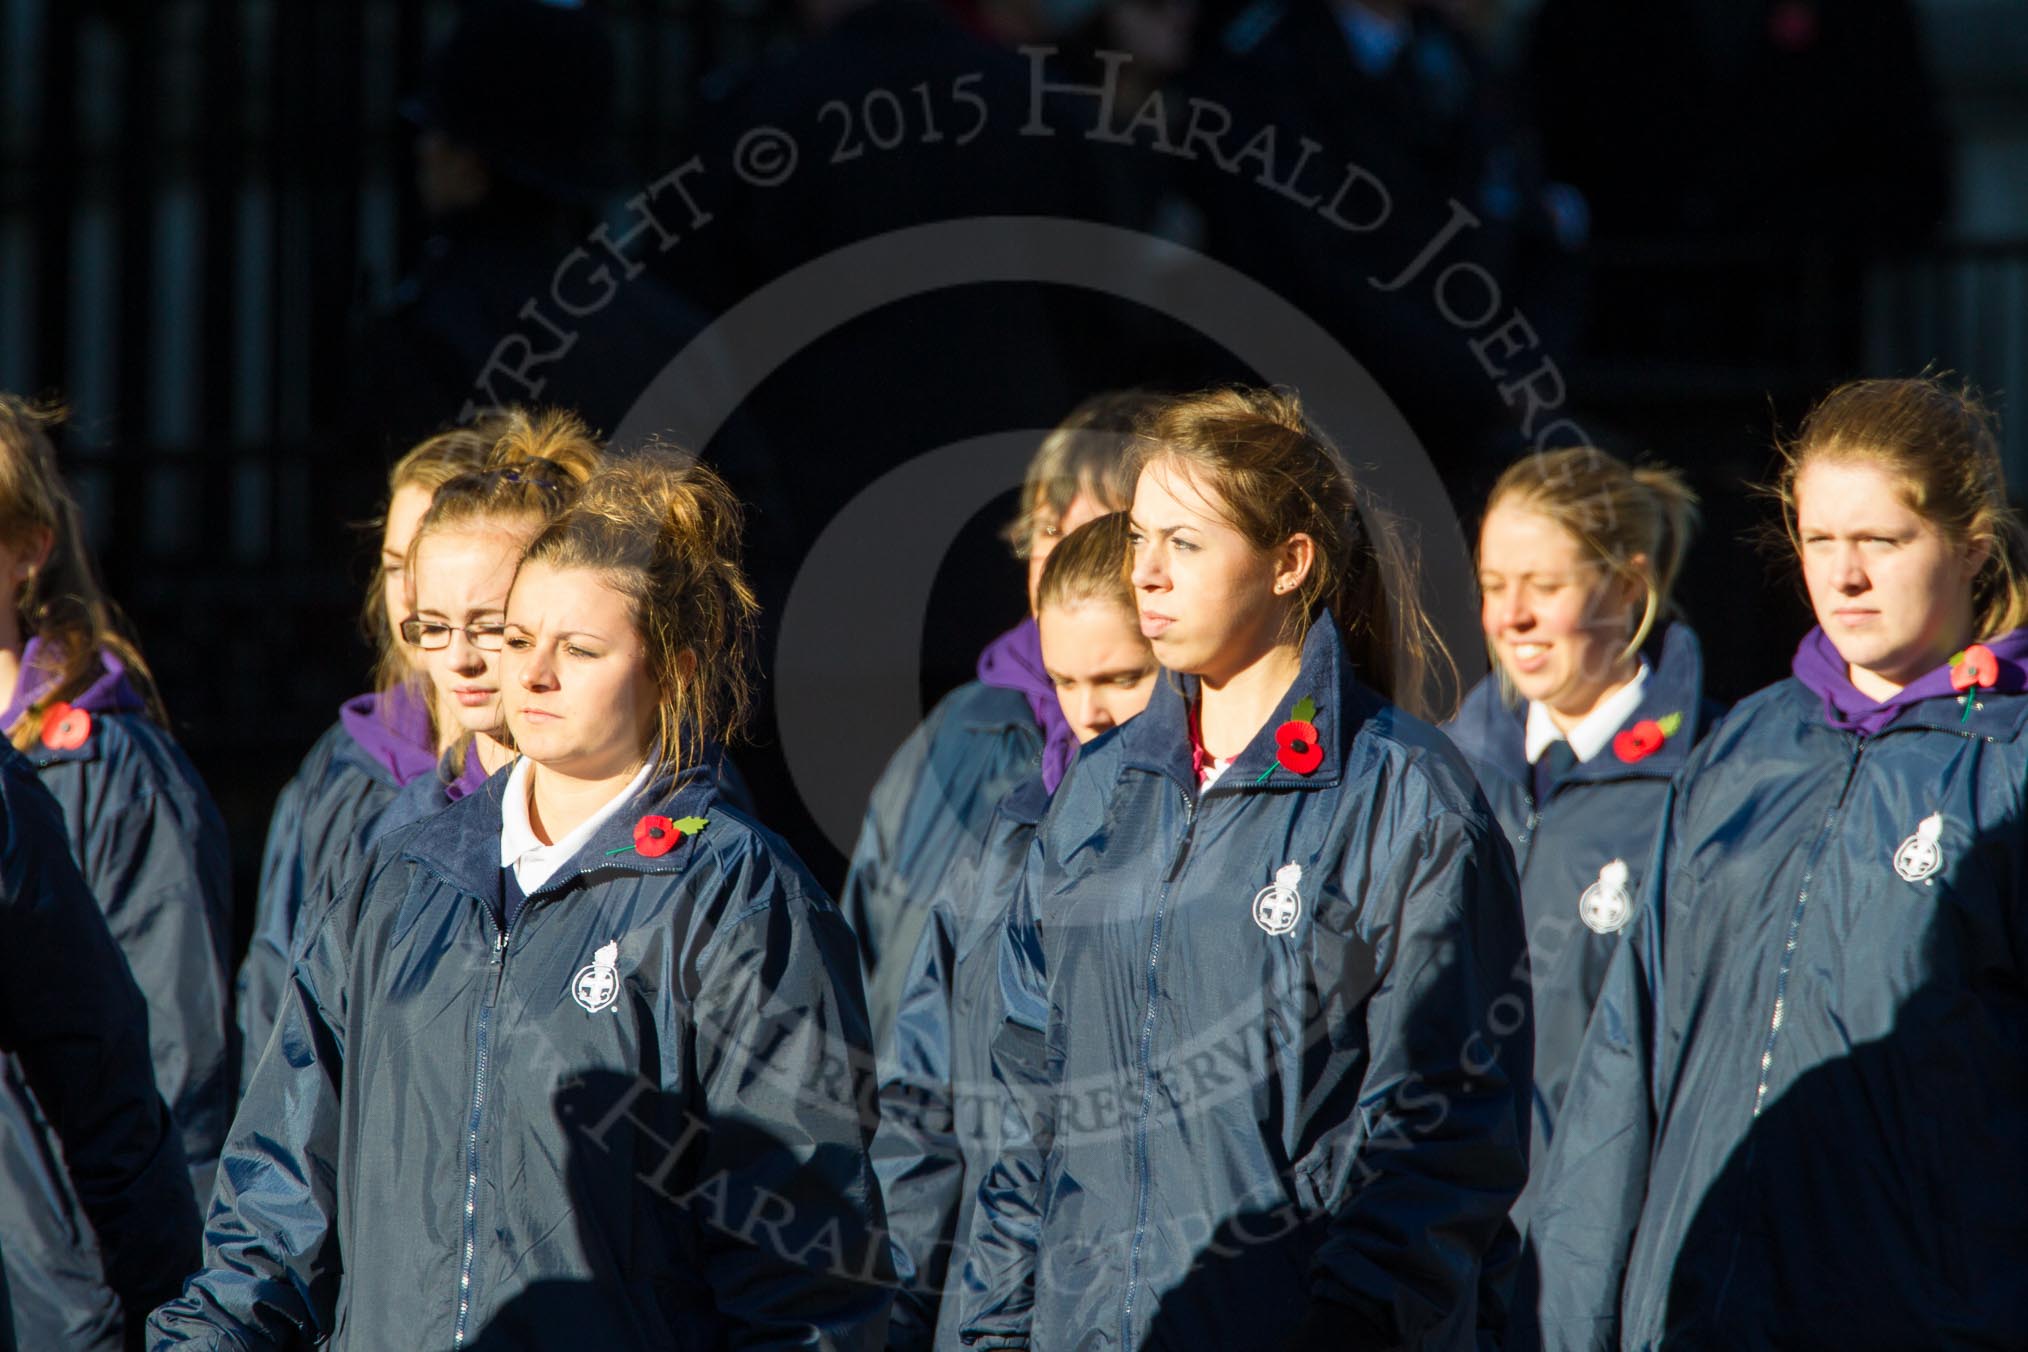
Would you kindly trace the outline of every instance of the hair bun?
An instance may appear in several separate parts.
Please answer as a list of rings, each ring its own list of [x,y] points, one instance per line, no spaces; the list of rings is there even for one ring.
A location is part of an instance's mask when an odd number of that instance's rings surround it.
[[[603,454],[600,442],[579,415],[561,407],[530,410],[516,407],[505,411],[504,427],[486,457],[485,468],[551,475],[573,484],[584,484],[598,467]]]

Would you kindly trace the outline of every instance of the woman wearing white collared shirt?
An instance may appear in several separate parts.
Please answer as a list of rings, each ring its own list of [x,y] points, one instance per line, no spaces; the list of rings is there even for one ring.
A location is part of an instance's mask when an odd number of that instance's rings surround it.
[[[755,603],[737,562],[738,505],[715,474],[645,451],[602,466],[573,505],[538,531],[504,595],[498,693],[520,760],[471,794],[385,838],[306,930],[273,1035],[228,1138],[200,1271],[150,1322],[151,1346],[493,1349],[540,1347],[873,1349],[884,1326],[892,1273],[869,1151],[870,1049],[852,938],[836,908],[782,843],[719,794],[716,750],[746,707],[745,659]]]
[[[1482,623],[1496,668],[1471,691],[1446,731],[1467,756],[1514,849],[1527,921],[1536,1024],[1531,1161],[1546,1159],[1574,1056],[1656,834],[1667,781],[1716,713],[1703,700],[1700,646],[1687,624],[1666,622],[1672,589],[1695,525],[1695,497],[1674,470],[1629,465],[1604,452],[1583,448],[1525,458],[1505,471],[1490,496],[1479,542]],[[1525,1226],[1533,1188],[1516,1203],[1514,1215]]]

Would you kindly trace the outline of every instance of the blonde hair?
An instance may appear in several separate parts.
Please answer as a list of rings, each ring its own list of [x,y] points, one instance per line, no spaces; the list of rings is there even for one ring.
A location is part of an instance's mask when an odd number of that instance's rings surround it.
[[[501,414],[499,432],[477,467],[438,485],[409,548],[409,566],[413,568],[418,546],[426,537],[475,523],[527,524],[531,536],[571,503],[602,462],[603,450],[580,417],[563,409],[526,410],[515,408]]]
[[[1138,611],[1131,582],[1131,529],[1127,512],[1113,512],[1086,523],[1065,537],[1048,556],[1038,585],[1037,612],[1051,605],[1071,605],[1099,600],[1125,608],[1131,615]]]
[[[60,664],[54,681],[6,733],[14,746],[22,750],[39,742],[49,706],[75,698],[103,673],[99,654],[109,651],[125,666],[127,678],[141,698],[149,718],[166,726],[167,716],[149,666],[118,607],[104,595],[85,542],[77,506],[59,472],[49,431],[65,419],[61,406],[35,404],[10,394],[0,394],[0,537],[19,546],[44,531],[51,541],[47,559],[34,569],[13,600],[25,639],[31,635],[56,652]]]
[[[1300,643],[1316,618],[1327,613],[1337,625],[1362,681],[1418,716],[1455,701],[1457,671],[1419,596],[1419,567],[1395,517],[1373,498],[1326,435],[1308,420],[1298,396],[1290,390],[1229,386],[1165,401],[1142,424],[1145,462],[1175,461],[1198,471],[1217,494],[1225,518],[1259,551],[1275,549],[1297,534],[1307,534],[1316,544],[1316,560],[1298,591],[1288,639]],[[1443,692],[1434,702],[1426,691],[1432,679]]]
[[[651,758],[661,767],[680,774],[686,754],[698,755],[707,744],[728,742],[743,726],[752,702],[751,653],[759,605],[740,564],[741,505],[727,484],[713,471],[673,448],[655,445],[608,462],[591,479],[574,505],[548,524],[527,550],[523,562],[594,572],[629,601],[658,694],[657,728]]]
[[[395,462],[389,473],[386,502],[379,517],[363,525],[378,539],[384,534],[387,513],[395,497],[406,488],[420,488],[433,496],[444,484],[479,467],[508,424],[508,415],[489,411],[470,424],[440,432],[415,445]],[[374,689],[383,696],[416,678],[413,665],[395,634],[386,603],[386,564],[379,550],[361,619],[363,632],[376,653]]]
[[[423,542],[434,535],[462,528],[522,529],[524,545],[571,504],[602,461],[603,451],[579,416],[561,409],[530,410],[511,408],[497,415],[497,435],[477,468],[438,485],[409,545],[406,565],[413,580]],[[451,781],[462,770],[473,735],[465,730],[448,746],[439,761],[439,777]],[[441,738],[444,730],[436,728],[436,702],[428,700],[433,730]]]
[[[1646,596],[1640,619],[1621,654],[1622,661],[1642,649],[1659,619],[1671,612],[1673,590],[1698,523],[1698,497],[1675,468],[1655,465],[1633,466],[1596,447],[1575,447],[1527,456],[1508,467],[1496,482],[1487,501],[1486,516],[1506,503],[1542,515],[1572,536],[1611,578],[1638,583]]]
[[[1795,438],[1776,442],[1782,465],[1771,491],[1779,500],[1787,543],[1799,552],[1795,485],[1802,468],[1815,461],[1876,466],[1903,483],[1907,504],[1956,544],[1978,546],[1987,556],[1972,582],[1976,637],[1991,638],[2028,623],[2028,533],[2007,498],[1995,418],[1968,384],[1948,385],[1941,373],[1914,378],[1857,380],[1835,388],[1806,416]]]
[[[1057,522],[1081,491],[1091,491],[1108,511],[1124,510],[1132,501],[1136,469],[1135,432],[1140,422],[1165,401],[1165,396],[1135,388],[1098,393],[1082,401],[1045,437],[1025,474],[1018,513],[1001,532],[1018,559],[1028,559],[1035,532]]]

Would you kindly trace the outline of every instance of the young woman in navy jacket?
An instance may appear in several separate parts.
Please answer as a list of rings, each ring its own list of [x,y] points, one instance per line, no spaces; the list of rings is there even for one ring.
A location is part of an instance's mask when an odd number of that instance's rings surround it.
[[[208,1194],[233,1101],[227,946],[230,930],[230,861],[223,823],[207,789],[170,732],[147,663],[97,584],[75,505],[57,469],[47,413],[12,396],[0,395],[0,575],[12,594],[0,611],[0,722],[61,809],[71,853],[146,999],[148,1032],[157,1083],[180,1135],[196,1193]],[[0,1090],[0,1215],[6,1218],[5,1264],[17,1332],[26,1347],[119,1348],[120,1310],[42,1109],[11,1067]]]
[[[1004,1013],[1000,995],[998,943],[1050,787],[1038,773],[1001,799],[977,850],[961,850],[933,894],[927,923],[908,968],[893,1028],[881,1046],[880,1125],[874,1147],[899,1283],[887,1344],[891,1352],[955,1343],[958,1301],[944,1301],[944,1285],[963,1271],[963,1248],[978,1184],[998,1154],[997,1095],[992,1092],[991,1047]],[[1065,717],[1082,746],[1141,713],[1152,694],[1160,670],[1138,623],[1135,597],[1124,571],[1129,530],[1126,513],[1111,513],[1070,531],[1048,556],[1034,597],[1041,655]]]
[[[752,594],[737,566],[737,504],[714,474],[667,455],[643,453],[613,461],[531,545],[507,598],[501,682],[508,727],[522,753],[511,771],[429,819],[386,836],[305,933],[277,1028],[234,1125],[207,1230],[205,1267],[151,1323],[155,1346],[321,1345],[342,1349],[560,1346],[873,1348],[886,1318],[889,1271],[869,1153],[870,1053],[851,937],[835,909],[778,839],[719,797],[708,751],[744,712]]]
[[[97,1243],[105,1284],[117,1299],[111,1342],[120,1347],[118,1309],[138,1328],[156,1302],[174,1295],[198,1256],[199,1218],[177,1130],[156,1088],[145,1002],[102,914],[69,856],[61,812],[26,759],[9,747],[0,749],[0,945],[0,1050],[8,1057],[10,1077],[32,1094],[52,1139],[62,1144],[61,1179]],[[0,1276],[0,1352],[89,1345],[99,1339],[89,1329],[73,1327],[71,1341],[48,1341],[49,1328],[13,1317],[7,1280]],[[35,1238],[16,1211],[0,1229],[0,1251]],[[24,1292],[32,1304],[50,1292]]]
[[[1496,669],[1475,686],[1445,729],[1470,763],[1515,853],[1528,929],[1535,1037],[1531,1161],[1545,1159],[1575,1055],[1620,931],[1627,924],[1660,821],[1667,785],[1716,713],[1704,698],[1701,647],[1688,625],[1670,621],[1671,593],[1695,525],[1695,497],[1674,470],[1632,466],[1596,448],[1574,448],[1525,457],[1504,471],[1489,497],[1477,547],[1483,628]],[[1514,1210],[1524,1224],[1532,1188]]]
[[[381,813],[404,785],[428,772],[437,760],[437,728],[428,687],[397,627],[409,612],[406,566],[409,547],[438,487],[474,469],[513,420],[509,415],[489,415],[470,425],[431,436],[408,451],[390,470],[387,501],[380,523],[380,553],[362,617],[366,637],[379,651],[374,690],[345,701],[336,722],[319,737],[276,799],[263,851],[251,938],[236,981],[236,1017],[242,1044],[240,1090],[265,1047],[287,979],[301,915],[321,882],[344,878],[357,866]]]
[[[1047,968],[1041,1045],[1021,1037],[1018,998],[1002,1034],[1005,1083],[1043,1086],[1029,1132],[1010,1136],[979,1197],[961,1300],[965,1342],[984,1347],[1468,1347],[1477,1337],[1482,1261],[1525,1177],[1527,989],[1512,857],[1465,765],[1447,740],[1396,702],[1419,704],[1434,645],[1393,527],[1289,393],[1228,388],[1176,401],[1151,419],[1133,507],[1132,573],[1143,631],[1170,672],[1142,715],[1083,749],[1037,830],[1008,939]]]
[[[1052,791],[1076,751],[1077,740],[1062,713],[1041,656],[1034,608],[1041,572],[1050,553],[1067,533],[1102,514],[1123,509],[1132,490],[1127,448],[1135,420],[1157,397],[1133,390],[1098,394],[1079,405],[1043,442],[1024,476],[1020,513],[1004,535],[1026,567],[1028,616],[986,648],[978,662],[978,678],[947,694],[894,754],[872,791],[839,900],[859,942],[876,1039],[886,1039],[937,884],[955,858],[977,851],[997,802],[1039,770]]]
[[[2028,841],[2021,813],[2028,772],[2028,537],[2007,505],[1995,431],[1974,399],[1933,379],[1863,381],[1836,389],[1809,416],[1786,453],[1777,488],[1817,624],[1797,650],[1793,676],[1742,701],[1692,754],[1671,792],[1664,829],[1579,1054],[1531,1230],[1542,1277],[1541,1340],[1550,1347],[1970,1348],[2028,1346],[2028,1058]]]

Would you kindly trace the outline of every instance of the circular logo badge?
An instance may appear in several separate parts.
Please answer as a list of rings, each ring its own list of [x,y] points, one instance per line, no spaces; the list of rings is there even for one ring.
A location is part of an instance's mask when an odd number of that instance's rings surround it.
[[[1271,884],[1258,892],[1253,903],[1253,917],[1258,926],[1269,935],[1285,935],[1293,932],[1301,913],[1301,897],[1296,891],[1277,884]]]
[[[1616,859],[1602,867],[1598,879],[1582,893],[1579,902],[1580,917],[1585,925],[1594,932],[1604,935],[1618,932],[1630,922],[1634,908],[1633,898],[1628,886],[1629,870],[1624,861]]]
[[[1942,822],[1940,813],[1933,813],[1919,824],[1917,830],[1900,844],[1893,858],[1893,865],[1898,876],[1905,881],[1912,883],[1925,881],[1937,872],[1944,862],[1940,842]]]
[[[1580,916],[1587,927],[1598,934],[1613,934],[1624,928],[1631,920],[1633,908],[1632,899],[1624,887],[1609,889],[1595,883],[1585,890],[1580,899]]]
[[[573,999],[589,1012],[599,1012],[612,1005],[618,993],[619,979],[617,971],[613,966],[594,963],[583,968],[576,974],[572,986]]]

